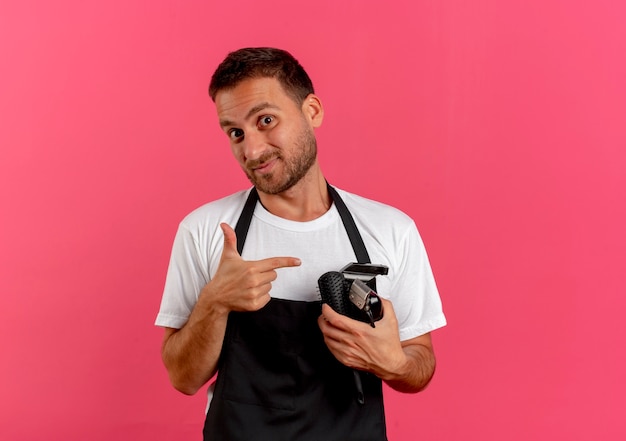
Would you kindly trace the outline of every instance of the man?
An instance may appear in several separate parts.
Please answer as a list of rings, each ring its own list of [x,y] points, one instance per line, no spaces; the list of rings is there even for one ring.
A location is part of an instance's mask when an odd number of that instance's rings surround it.
[[[181,222],[174,243],[163,299],[156,324],[165,328],[162,357],[175,389],[193,395],[217,373],[216,381],[209,387],[209,404],[204,430],[204,440],[386,440],[382,395],[382,382],[401,392],[417,392],[426,387],[434,372],[436,362],[429,332],[446,324],[424,247],[412,220],[394,208],[328,186],[318,163],[314,130],[321,125],[325,111],[306,72],[288,52],[270,48],[250,48],[232,52],[216,69],[209,88],[222,130],[228,136],[232,152],[254,187],[210,203],[192,212]],[[374,326],[339,314],[321,303],[316,280],[327,271],[337,271],[356,259],[389,266],[389,275],[375,278],[385,314]],[[355,399],[355,372],[363,397]]]

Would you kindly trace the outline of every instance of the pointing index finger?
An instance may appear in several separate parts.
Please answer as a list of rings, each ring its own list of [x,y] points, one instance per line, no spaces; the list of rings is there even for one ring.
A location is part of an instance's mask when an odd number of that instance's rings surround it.
[[[272,257],[257,261],[262,271],[271,271],[279,268],[294,267],[301,265],[301,261],[299,258],[291,257]]]

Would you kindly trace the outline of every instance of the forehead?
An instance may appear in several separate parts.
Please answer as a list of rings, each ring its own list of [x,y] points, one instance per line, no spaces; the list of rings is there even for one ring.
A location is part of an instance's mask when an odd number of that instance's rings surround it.
[[[299,109],[293,99],[286,93],[278,80],[274,78],[257,78],[247,79],[241,82],[234,87],[220,91],[216,94],[215,103],[217,112],[221,126],[225,122],[238,122],[253,116],[255,109],[267,108],[269,107],[281,111],[290,111]]]

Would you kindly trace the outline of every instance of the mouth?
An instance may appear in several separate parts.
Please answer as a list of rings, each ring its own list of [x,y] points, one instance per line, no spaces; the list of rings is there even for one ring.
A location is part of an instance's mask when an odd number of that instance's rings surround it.
[[[272,171],[278,159],[279,158],[275,157],[261,163],[248,168],[254,173],[261,174],[266,174]]]

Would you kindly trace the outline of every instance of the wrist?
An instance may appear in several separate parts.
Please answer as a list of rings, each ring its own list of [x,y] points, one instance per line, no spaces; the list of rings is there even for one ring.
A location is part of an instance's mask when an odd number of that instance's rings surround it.
[[[392,382],[400,380],[408,375],[411,371],[411,362],[409,358],[403,352],[396,360],[392,360],[385,366],[383,368],[380,373],[375,374],[382,380],[386,382]]]
[[[199,295],[195,309],[203,310],[203,315],[216,318],[222,316],[227,316],[230,310],[222,301],[223,297],[222,295],[221,297],[213,285],[209,282],[204,286]]]

